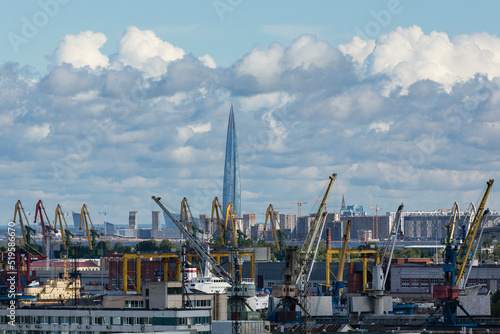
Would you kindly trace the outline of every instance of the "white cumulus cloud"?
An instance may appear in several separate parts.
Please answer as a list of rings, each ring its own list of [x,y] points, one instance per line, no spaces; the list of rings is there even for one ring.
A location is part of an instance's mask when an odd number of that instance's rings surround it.
[[[125,65],[138,69],[144,72],[149,76],[158,76],[166,73],[168,63],[175,60],[183,58],[185,54],[184,49],[174,46],[168,42],[161,40],[152,30],[141,30],[134,26],[129,26],[125,32],[119,43],[119,61]]]
[[[41,125],[34,125],[28,128],[25,132],[25,138],[29,141],[31,142],[40,141],[44,139],[49,135],[50,131],[50,125],[47,123],[45,123]]]
[[[490,78],[500,76],[500,38],[486,33],[464,35],[460,35],[450,38],[446,33],[434,31],[426,35],[418,25],[407,28],[399,27],[390,33],[379,36],[377,40],[363,41],[357,36],[349,43],[339,47],[342,52],[351,56],[356,62],[361,63],[369,75],[386,74],[391,80],[387,87],[389,91],[398,86],[405,88],[420,80],[431,80],[441,84],[444,89],[449,92],[453,85],[459,82],[464,82],[472,78],[477,74],[485,74]]]
[[[109,58],[100,52],[100,48],[106,43],[107,39],[103,33],[95,33],[91,31],[86,31],[76,35],[69,34],[63,37],[54,55],[57,66],[66,63],[71,64],[73,67],[78,68],[88,66],[93,69],[100,68],[98,67],[104,68],[109,65]]]

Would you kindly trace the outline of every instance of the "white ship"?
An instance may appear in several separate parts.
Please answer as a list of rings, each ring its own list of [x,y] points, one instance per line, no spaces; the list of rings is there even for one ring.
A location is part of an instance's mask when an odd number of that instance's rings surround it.
[[[227,288],[231,285],[223,280],[223,279],[209,275],[205,277],[198,277],[196,272],[196,268],[192,267],[184,269],[183,275],[186,292],[187,293],[221,294],[226,293]]]

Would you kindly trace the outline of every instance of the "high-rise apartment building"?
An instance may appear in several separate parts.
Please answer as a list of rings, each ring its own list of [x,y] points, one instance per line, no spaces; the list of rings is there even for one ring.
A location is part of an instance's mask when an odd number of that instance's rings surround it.
[[[161,224],[161,220],[160,211],[152,211],[152,230],[154,231],[158,231],[162,230]]]
[[[243,225],[244,233],[249,236],[251,227],[255,225],[256,223],[256,214],[254,213],[250,213],[252,214],[243,214]]]
[[[131,229],[138,229],[138,218],[137,216],[138,212],[136,211],[129,211],[129,224],[128,228]]]
[[[240,174],[236,127],[234,117],[233,106],[231,105],[228,124],[225,160],[223,190],[223,212],[225,212],[230,202],[233,206],[233,212],[239,217],[241,217],[241,189]]]

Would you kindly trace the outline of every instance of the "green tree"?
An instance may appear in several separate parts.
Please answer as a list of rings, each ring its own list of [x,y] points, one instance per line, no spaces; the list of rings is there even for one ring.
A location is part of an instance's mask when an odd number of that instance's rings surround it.
[[[483,247],[488,247],[493,246],[493,240],[491,237],[487,239],[483,242]]]
[[[496,258],[500,258],[500,241],[499,244],[498,242],[494,248],[493,253],[495,257]]]
[[[120,242],[116,242],[113,247],[112,250],[114,252],[120,253],[124,253],[125,252],[125,248],[123,244]]]
[[[500,290],[497,290],[493,295],[491,301],[491,315],[495,317],[496,317],[500,316]]]
[[[180,246],[171,242],[171,241],[167,239],[163,239],[159,245],[158,249],[165,252],[169,252],[173,249],[179,250],[180,248]]]
[[[158,243],[156,240],[152,239],[150,240],[143,241],[138,243],[136,249],[138,251],[145,252],[149,252],[158,251],[159,247]]]

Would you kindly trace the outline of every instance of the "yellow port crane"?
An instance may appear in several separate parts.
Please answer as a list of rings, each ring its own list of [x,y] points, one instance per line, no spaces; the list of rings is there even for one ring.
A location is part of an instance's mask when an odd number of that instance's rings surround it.
[[[201,231],[196,225],[196,223],[193,217],[186,197],[185,196],[181,202],[180,220],[179,218],[179,223],[185,223],[186,228],[189,233],[191,233],[196,239],[196,232],[198,231],[202,232]]]
[[[87,238],[89,246],[90,251],[93,251],[95,245],[95,241],[97,237],[101,237],[101,235],[96,231],[95,230],[90,217],[86,204],[83,204],[81,211],[80,224],[80,228],[78,229],[82,230],[83,221],[85,221],[85,225]],[[90,230],[89,227],[89,222],[90,224]]]
[[[226,220],[223,212],[222,207],[218,199],[218,197],[215,197],[212,203],[211,223],[212,224],[214,220],[214,212],[216,217],[218,230],[221,241],[223,247],[226,243],[227,227],[225,224],[225,220]]]
[[[283,236],[287,238],[289,237],[283,232],[276,213],[273,207],[270,203],[266,211],[264,230],[265,232],[267,229],[267,224],[269,219],[271,225],[276,246],[278,251],[280,255],[279,261],[283,261]],[[278,229],[276,228],[276,224],[278,225]]]
[[[36,233],[36,230],[29,225],[29,221],[27,217],[21,202],[22,201],[18,200],[15,205],[14,220],[13,218],[14,225],[16,222],[18,216],[19,218],[19,223],[21,227],[22,237],[23,235],[22,242],[24,243],[25,247],[27,246],[31,246],[31,235],[32,233]],[[23,222],[23,218],[24,216],[24,220]]]
[[[237,230],[238,230],[237,226],[237,222],[235,223],[236,214],[234,212],[232,203],[229,203],[226,210],[226,215],[225,220],[226,230],[229,230],[229,221],[231,224],[231,232],[234,244],[234,245],[238,245],[237,234],[238,234]]]
[[[70,236],[74,238],[74,236],[69,229],[65,219],[60,204],[58,204],[55,211],[55,216],[54,225],[56,229],[57,227],[59,222],[59,229],[61,234],[62,242],[64,250],[67,250],[71,243],[70,240]],[[62,225],[63,223],[64,221],[64,226]]]
[[[332,302],[335,307],[341,304],[341,300],[343,288],[344,287],[343,280],[344,269],[347,251],[348,242],[350,237],[351,220],[348,220],[345,234],[343,235],[344,239],[342,248],[339,255],[338,270],[337,274],[336,281],[333,288],[333,298]]]
[[[447,224],[442,227],[446,230],[446,234],[445,243],[446,245],[451,244],[453,243],[453,239],[457,218],[460,220],[460,215],[459,206],[457,202],[455,201],[452,207],[452,210]]]

